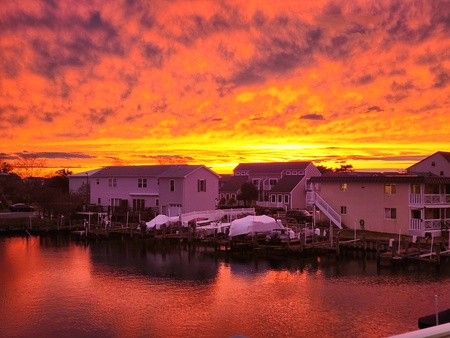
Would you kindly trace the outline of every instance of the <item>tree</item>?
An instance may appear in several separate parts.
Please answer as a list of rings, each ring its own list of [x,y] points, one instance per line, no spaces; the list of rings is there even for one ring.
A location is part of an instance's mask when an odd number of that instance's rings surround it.
[[[1,161],[0,159],[1,164],[0,165],[0,172],[3,173],[8,173],[12,171],[14,167],[13,166],[13,165],[5,161]]]
[[[174,164],[187,164],[190,159],[193,159],[189,157],[185,157],[178,155],[173,156],[165,155],[160,155],[156,157],[156,160],[159,165]]]
[[[350,164],[344,164],[346,165],[341,165],[341,167],[340,168],[336,168],[335,171],[336,172],[353,172],[354,170],[352,165]]]
[[[332,168],[328,168],[328,167],[321,165],[319,165],[315,167],[320,171],[321,175],[322,174],[330,172],[334,171],[333,170]]]
[[[254,185],[250,182],[245,182],[241,187],[241,192],[237,197],[238,200],[242,200],[244,202],[244,206],[251,205],[251,202],[257,200],[258,196],[258,191],[255,185]]]
[[[23,179],[25,178],[40,177],[44,171],[46,164],[46,160],[32,155],[30,156],[20,156],[16,162],[14,166],[14,172]]]

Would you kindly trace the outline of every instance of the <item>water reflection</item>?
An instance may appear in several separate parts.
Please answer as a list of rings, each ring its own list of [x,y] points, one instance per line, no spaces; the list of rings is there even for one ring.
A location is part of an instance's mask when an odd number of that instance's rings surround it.
[[[165,246],[143,239],[111,239],[95,242],[75,242],[73,238],[48,236],[27,238],[0,238],[0,286],[1,313],[0,335],[11,337],[48,337],[53,336],[76,337],[130,336],[136,337],[230,337],[237,334],[254,337],[382,337],[416,329],[417,318],[434,311],[434,295],[439,293],[442,307],[450,307],[450,292],[447,287],[449,280],[448,265],[443,265],[439,272],[428,266],[396,268],[378,268],[373,257],[352,253],[340,256],[283,257],[271,258],[246,254],[233,254],[215,251],[208,248],[179,245]]]

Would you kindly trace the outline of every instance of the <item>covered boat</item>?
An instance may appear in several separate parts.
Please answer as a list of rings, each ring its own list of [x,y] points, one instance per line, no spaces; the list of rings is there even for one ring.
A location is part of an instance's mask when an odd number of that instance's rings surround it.
[[[231,223],[229,233],[229,237],[232,237],[241,235],[250,234],[266,232],[270,232],[274,229],[285,229],[281,222],[273,218],[266,215],[258,216],[254,216],[250,215],[243,218],[233,220]]]
[[[153,229],[158,230],[160,230],[162,224],[168,225],[175,222],[179,221],[179,217],[177,216],[170,217],[163,214],[159,214],[149,222],[146,222],[147,230]]]

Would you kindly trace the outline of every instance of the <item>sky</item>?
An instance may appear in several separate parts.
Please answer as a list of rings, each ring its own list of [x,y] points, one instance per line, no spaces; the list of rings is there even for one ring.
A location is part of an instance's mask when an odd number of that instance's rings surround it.
[[[115,164],[142,165],[175,162],[206,165],[218,173],[231,173],[236,164],[248,162],[305,161],[333,168],[349,163],[356,170],[403,170],[421,159],[438,151],[450,151],[450,0],[411,1],[407,0],[275,1],[101,0],[0,0],[0,125],[1,135],[0,160],[13,163],[23,156],[43,159],[48,170],[67,168],[75,173]]]

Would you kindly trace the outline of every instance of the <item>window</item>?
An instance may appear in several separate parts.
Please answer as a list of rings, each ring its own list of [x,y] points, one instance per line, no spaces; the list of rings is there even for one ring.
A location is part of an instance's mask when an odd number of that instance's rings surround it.
[[[120,206],[121,200],[122,199],[116,198],[112,198],[110,201],[110,205],[113,207],[117,207]]]
[[[274,203],[276,202],[276,195],[272,194],[271,197],[271,202]]]
[[[282,201],[282,195],[278,195],[278,202],[281,203]]]
[[[155,201],[155,205],[158,206],[159,206],[159,199],[156,199]]]
[[[259,180],[257,179],[253,179],[252,182],[252,184],[256,186],[257,188],[259,185]]]
[[[143,199],[133,199],[133,211],[140,211],[145,209],[145,200]]]
[[[108,185],[110,188],[115,187],[117,187],[117,179],[113,178],[109,178],[111,179],[108,179]]]
[[[277,184],[277,179],[269,179],[269,185],[273,185],[272,186]]]
[[[289,195],[284,195],[284,204],[288,204],[289,202]]]
[[[291,175],[291,171],[286,171],[286,175]]]
[[[340,188],[341,191],[347,191],[347,187],[348,189],[347,184],[348,183],[341,183]]]
[[[440,176],[444,176],[444,171],[440,171]]]
[[[147,186],[147,179],[145,178],[141,178],[139,179],[138,180],[138,188],[146,188]]]
[[[170,191],[173,192],[175,191],[175,180],[171,179],[170,182]]]
[[[206,180],[204,179],[199,179],[198,182],[198,192],[206,192]]]
[[[100,205],[101,205],[101,198],[98,198],[97,204]]]
[[[396,208],[385,208],[385,219],[396,219]]]
[[[396,194],[396,184],[385,184],[385,194],[392,194],[390,195]]]
[[[340,208],[341,212],[339,212],[343,215],[346,215],[347,213],[347,207],[345,206],[341,206]]]
[[[431,162],[431,166],[435,167],[433,166],[435,166],[435,162],[433,162],[435,161]]]
[[[99,179],[96,179],[96,184],[99,185],[100,181]]]

